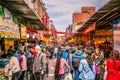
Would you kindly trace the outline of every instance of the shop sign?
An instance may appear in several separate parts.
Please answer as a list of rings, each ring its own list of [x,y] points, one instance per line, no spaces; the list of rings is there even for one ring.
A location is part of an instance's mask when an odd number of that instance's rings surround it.
[[[12,32],[18,34],[19,32],[19,30],[13,28],[5,27],[0,25],[0,31]]]
[[[93,23],[89,26],[83,31],[83,34],[85,34],[93,30],[95,30],[95,28],[96,22]]]
[[[11,38],[20,38],[20,34],[18,29],[11,28],[2,26],[0,24],[0,37]]]
[[[27,34],[26,25],[25,27],[22,23],[21,26],[21,37],[22,39],[26,39],[27,38]]]
[[[120,51],[120,18],[119,18],[113,21],[113,39],[114,43],[113,41],[114,45],[114,49]]]

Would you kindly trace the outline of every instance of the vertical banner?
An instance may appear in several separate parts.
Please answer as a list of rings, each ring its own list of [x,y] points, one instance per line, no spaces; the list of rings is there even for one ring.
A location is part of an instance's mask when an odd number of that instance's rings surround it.
[[[27,34],[26,25],[25,27],[22,23],[20,27],[21,27],[21,37],[22,39],[26,39],[27,38]]]
[[[113,41],[114,45],[114,49],[118,50],[119,52],[120,50],[120,18],[119,18],[113,21],[113,40],[114,42]]]

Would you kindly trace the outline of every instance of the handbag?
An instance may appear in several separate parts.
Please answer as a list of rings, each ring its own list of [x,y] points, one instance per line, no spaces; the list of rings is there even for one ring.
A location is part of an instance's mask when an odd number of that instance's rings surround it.
[[[71,73],[69,73],[65,76],[65,80],[73,80],[72,77]]]

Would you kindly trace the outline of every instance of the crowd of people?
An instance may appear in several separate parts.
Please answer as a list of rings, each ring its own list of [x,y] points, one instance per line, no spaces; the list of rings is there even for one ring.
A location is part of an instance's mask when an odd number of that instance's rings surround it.
[[[120,80],[120,55],[119,51],[110,49],[111,50],[104,50],[104,48],[100,47],[94,48],[96,47],[90,46],[86,46],[86,47],[82,45],[73,45],[66,44],[62,45],[48,46],[34,45],[30,45],[24,46],[26,45],[21,45],[18,47],[14,49],[13,48],[11,45],[9,51],[8,49],[7,58],[11,59],[10,60],[10,62],[6,65],[5,70],[5,75],[9,77],[7,78],[10,80],[44,80],[45,75],[48,76],[49,72],[49,59],[53,60],[52,67],[51,69],[54,70],[54,80],[65,80],[66,76],[69,74],[71,74],[72,79],[70,80]]]

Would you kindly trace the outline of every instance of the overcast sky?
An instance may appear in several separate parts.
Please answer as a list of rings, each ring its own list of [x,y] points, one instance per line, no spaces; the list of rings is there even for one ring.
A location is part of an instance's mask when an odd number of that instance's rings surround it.
[[[101,7],[107,2],[110,0],[43,0],[44,4],[45,2],[45,7],[47,8],[47,12],[51,20],[53,20],[55,27],[58,31],[65,31],[68,26],[68,25],[72,24],[72,14],[75,12],[81,12],[81,8],[82,6],[86,6],[90,7],[88,6],[92,7],[94,6],[96,7],[96,11]]]

